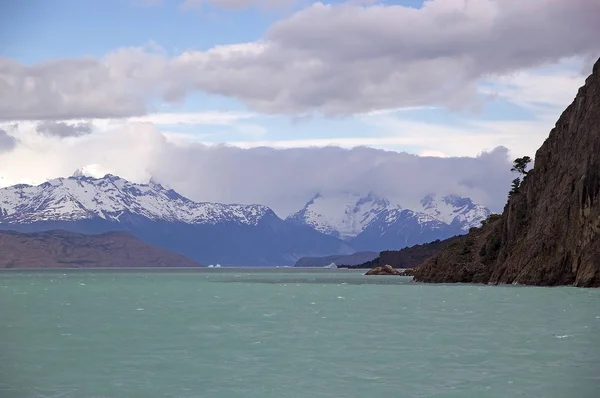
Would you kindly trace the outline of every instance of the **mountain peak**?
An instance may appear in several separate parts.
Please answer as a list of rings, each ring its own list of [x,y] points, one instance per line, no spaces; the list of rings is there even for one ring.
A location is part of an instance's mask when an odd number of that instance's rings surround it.
[[[70,221],[100,219],[118,223],[122,217],[136,216],[148,219],[191,224],[215,224],[227,222],[249,225],[255,225],[272,211],[264,206],[228,205],[213,203],[200,203],[194,202],[172,190],[168,190],[153,181],[148,184],[136,184],[112,174],[106,174],[101,178],[85,175],[97,172],[97,168],[83,168],[70,177],[53,179],[37,186],[20,185],[0,189],[0,223],[24,223]]]
[[[289,216],[286,220],[299,224],[307,225],[320,232],[347,240],[352,241],[364,233],[376,240],[389,230],[401,230],[415,227],[413,234],[426,236],[429,231],[435,234],[454,233],[467,232],[472,226],[479,226],[484,219],[491,213],[488,209],[480,205],[476,205],[471,199],[455,195],[448,195],[440,197],[434,194],[429,194],[422,199],[419,206],[413,209],[407,209],[373,192],[362,195],[357,193],[339,192],[341,193],[324,195],[320,193],[311,198],[301,210]]]
[[[447,224],[455,223],[460,224],[463,231],[467,231],[472,227],[479,226],[492,212],[483,206],[475,204],[472,199],[453,194],[447,195],[439,198],[434,194],[428,194],[420,201],[422,208],[418,211],[426,214]]]
[[[366,195],[348,192],[339,192],[341,193],[324,195],[320,193],[316,194],[301,210],[289,216],[286,220],[299,224],[306,224],[320,232],[345,239],[349,239],[358,235],[372,222],[379,217],[382,213],[399,206],[391,205],[387,200],[379,197],[371,192]]]

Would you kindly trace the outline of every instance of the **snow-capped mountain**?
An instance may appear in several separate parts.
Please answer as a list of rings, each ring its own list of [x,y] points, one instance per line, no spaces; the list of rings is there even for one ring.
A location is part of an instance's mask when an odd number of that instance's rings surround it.
[[[446,196],[438,200],[434,195],[429,195],[420,202],[422,207],[415,209],[407,209],[384,198],[371,194],[365,195],[345,194],[324,196],[319,194],[312,199],[299,211],[289,216],[286,220],[297,224],[306,225],[326,234],[342,238],[358,250],[377,250],[396,249],[446,238],[467,232],[470,227],[479,225],[491,212],[484,207],[475,204],[469,199],[456,196]]]
[[[247,225],[255,225],[268,213],[273,213],[268,207],[259,205],[228,205],[213,203],[196,203],[152,181],[148,184],[135,184],[119,177],[108,174],[102,178],[87,177],[78,171],[72,177],[54,179],[37,186],[23,185],[16,185],[8,188],[0,189],[0,222],[25,224],[43,221],[72,221],[99,218],[118,222],[124,215],[138,215],[149,219],[192,224],[214,224],[226,222],[234,222]]]
[[[62,229],[83,233],[98,233],[119,230],[129,232],[148,243],[185,255],[203,264],[218,263],[226,265],[293,265],[299,257],[352,253],[351,247],[335,237],[323,234],[311,228],[281,220],[270,208],[260,205],[251,205],[204,203],[195,202],[155,182],[137,184],[110,174],[100,178],[89,177],[83,172],[76,172],[73,177],[53,179],[37,186],[17,185],[0,189],[0,229],[27,232]]]
[[[460,225],[462,230],[466,232],[472,227],[478,227],[492,212],[484,206],[475,204],[470,198],[466,198],[455,195],[448,195],[438,199],[435,195],[431,194],[421,200],[422,208],[417,210],[443,222],[449,224],[455,223]]]
[[[370,194],[364,197],[350,193],[332,196],[315,195],[302,209],[286,218],[289,221],[310,226],[320,232],[347,240],[356,237],[369,225],[380,218],[400,209],[400,207],[391,204],[386,200]]]

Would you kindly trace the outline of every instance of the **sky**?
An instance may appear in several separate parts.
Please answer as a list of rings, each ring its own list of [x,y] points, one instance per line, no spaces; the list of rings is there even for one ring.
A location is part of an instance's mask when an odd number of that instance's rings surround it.
[[[38,184],[53,178],[70,176],[76,169],[89,165],[99,173],[112,173],[140,183],[152,178],[195,200],[266,204],[282,216],[296,210],[317,193],[376,193],[409,207],[428,193],[466,195],[498,212],[504,204],[510,183],[510,160],[522,155],[533,156],[566,106],[571,102],[600,54],[600,3],[596,0],[359,0],[320,2],[285,0],[0,0],[0,108],[0,187],[18,183]]]

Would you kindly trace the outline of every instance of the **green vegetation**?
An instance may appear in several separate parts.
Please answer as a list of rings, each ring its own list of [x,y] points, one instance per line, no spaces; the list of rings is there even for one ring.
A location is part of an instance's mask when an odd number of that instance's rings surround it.
[[[529,173],[526,170],[526,169],[528,165],[531,161],[532,159],[528,156],[523,156],[525,157],[515,159],[513,162],[513,166],[511,169],[512,172],[515,172],[519,174],[526,175]]]
[[[509,192],[509,197],[510,197],[515,194],[519,193],[519,191],[521,180],[520,178],[515,178],[512,182],[511,189]]]
[[[502,217],[501,214],[497,214],[493,213],[495,214],[490,214],[486,219],[482,221],[482,226],[484,226],[494,222],[498,220]]]
[[[513,161],[513,165],[511,169],[511,172],[517,173],[523,176],[523,178],[528,174],[527,168],[532,159],[528,156],[523,156],[525,157],[518,158]],[[512,182],[511,189],[508,195],[510,197],[515,194],[519,193],[519,189],[521,184],[521,177],[516,177]]]

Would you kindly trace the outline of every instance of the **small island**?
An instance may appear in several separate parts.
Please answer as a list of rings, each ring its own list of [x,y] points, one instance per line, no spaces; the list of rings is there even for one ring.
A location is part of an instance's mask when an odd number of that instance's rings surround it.
[[[365,275],[385,275],[406,276],[412,276],[414,272],[413,268],[403,269],[396,269],[387,263],[386,265],[380,266],[375,266],[365,273]]]

